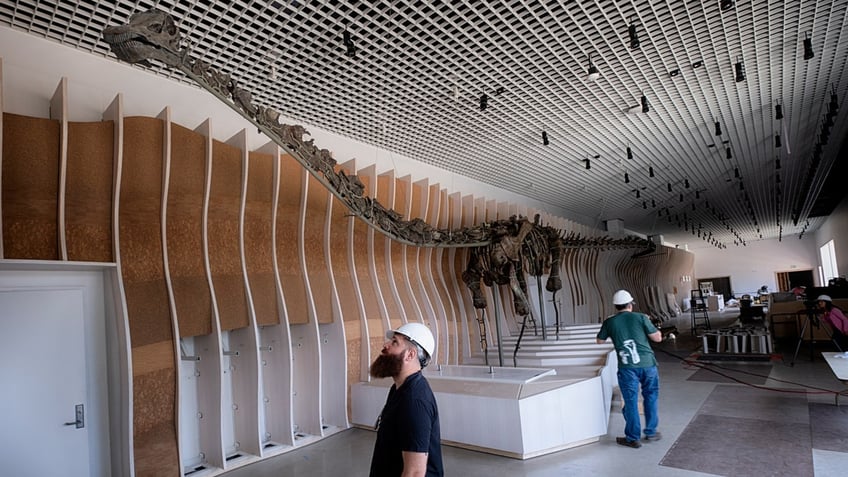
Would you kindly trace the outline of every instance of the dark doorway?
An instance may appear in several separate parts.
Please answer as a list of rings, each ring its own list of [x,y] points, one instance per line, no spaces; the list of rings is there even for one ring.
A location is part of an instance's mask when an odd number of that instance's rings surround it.
[[[811,270],[800,270],[802,271],[782,272],[777,272],[777,279],[779,291],[791,291],[793,287],[799,286],[803,286],[807,288],[815,287],[813,271]]]

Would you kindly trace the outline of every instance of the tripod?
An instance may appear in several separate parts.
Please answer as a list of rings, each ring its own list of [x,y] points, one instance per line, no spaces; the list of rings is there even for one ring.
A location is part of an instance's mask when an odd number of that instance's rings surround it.
[[[809,327],[809,341],[810,361],[814,361],[815,352],[814,347],[816,341],[814,337],[814,328],[820,328],[820,321],[816,310],[812,308],[807,308],[806,313],[805,320],[800,332],[799,336],[790,366],[794,366],[798,354],[804,338],[804,334]],[[825,326],[825,332],[830,340],[840,352],[842,351],[841,347],[833,337],[833,333]]]

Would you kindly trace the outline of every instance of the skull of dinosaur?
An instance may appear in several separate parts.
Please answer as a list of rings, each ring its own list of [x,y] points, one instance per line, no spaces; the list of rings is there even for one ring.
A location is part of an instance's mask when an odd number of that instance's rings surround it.
[[[149,60],[159,60],[170,66],[176,66],[181,59],[178,53],[180,37],[179,30],[172,17],[168,14],[158,10],[153,9],[143,12],[136,13],[131,16],[128,24],[124,25],[108,27],[103,30],[103,38],[118,58],[129,63],[150,65]]]

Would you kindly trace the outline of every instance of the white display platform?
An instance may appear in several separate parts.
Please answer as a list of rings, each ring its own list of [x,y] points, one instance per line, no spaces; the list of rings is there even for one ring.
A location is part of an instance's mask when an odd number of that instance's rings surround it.
[[[443,444],[477,450],[520,459],[525,459],[596,441],[607,432],[613,385],[616,379],[617,363],[614,352],[600,351],[605,360],[602,366],[566,366],[554,368],[524,368],[473,366],[445,366],[424,370],[438,403]],[[383,406],[392,382],[389,378],[353,384],[351,390],[352,410],[351,421],[356,426],[372,429]]]

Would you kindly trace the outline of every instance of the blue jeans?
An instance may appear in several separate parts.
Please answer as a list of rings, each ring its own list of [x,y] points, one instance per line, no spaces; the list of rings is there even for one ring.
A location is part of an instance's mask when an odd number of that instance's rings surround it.
[[[620,389],[624,403],[623,414],[626,423],[625,428],[625,436],[629,441],[640,440],[641,436],[641,425],[638,404],[638,396],[640,384],[642,390],[645,425],[644,434],[650,436],[656,434],[658,423],[658,409],[657,405],[659,390],[659,380],[657,366],[645,368],[619,368],[617,376]]]

